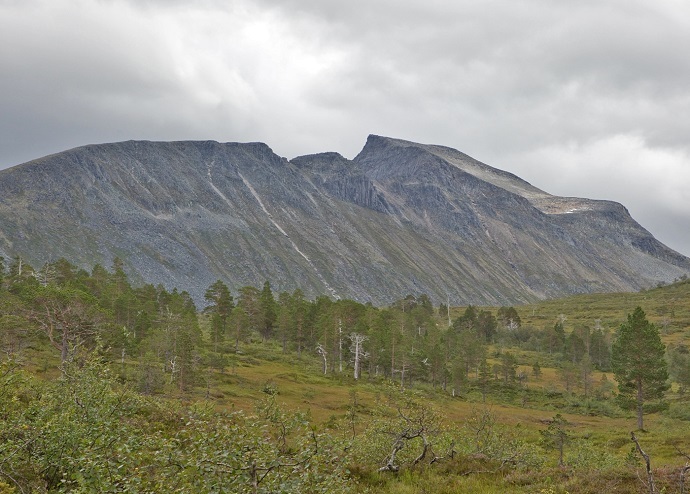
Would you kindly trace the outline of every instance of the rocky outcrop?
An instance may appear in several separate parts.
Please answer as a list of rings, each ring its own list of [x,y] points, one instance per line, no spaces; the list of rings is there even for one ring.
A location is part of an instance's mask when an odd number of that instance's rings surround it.
[[[276,291],[302,288],[309,297],[325,294],[384,304],[409,293],[426,293],[438,301],[501,305],[582,292],[640,289],[690,272],[690,260],[661,244],[631,218],[623,206],[612,202],[551,196],[511,174],[490,167],[452,149],[370,135],[362,152],[352,161],[332,152],[306,156],[287,161],[262,143],[172,142],[128,142],[82,147],[40,159],[0,172],[0,252],[9,257],[20,253],[35,265],[62,257],[87,268],[98,262],[108,267],[116,255],[123,259],[132,276],[188,290],[199,302],[207,286],[220,277],[234,289],[270,280]]]

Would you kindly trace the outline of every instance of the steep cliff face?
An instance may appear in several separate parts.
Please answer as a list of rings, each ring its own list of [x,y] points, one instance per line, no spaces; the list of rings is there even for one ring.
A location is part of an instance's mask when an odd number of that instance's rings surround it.
[[[87,268],[97,262],[109,266],[114,256],[122,258],[132,273],[139,273],[146,280],[188,290],[199,301],[212,281],[223,279],[233,288],[270,280],[276,291],[302,288],[309,297],[325,294],[382,304],[409,293],[426,293],[440,301],[449,296],[454,303],[507,304],[579,292],[637,289],[690,272],[690,260],[660,244],[617,203],[551,196],[511,174],[491,168],[455,150],[370,135],[362,152],[352,161],[332,152],[284,160],[262,143],[172,142],[129,142],[82,147],[40,159],[0,172],[0,255],[22,255],[35,265],[62,257]]]

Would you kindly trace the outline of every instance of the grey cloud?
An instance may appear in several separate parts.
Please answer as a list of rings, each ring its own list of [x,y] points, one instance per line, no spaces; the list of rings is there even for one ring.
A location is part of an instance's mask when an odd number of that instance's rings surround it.
[[[639,153],[648,159],[637,164],[641,173],[655,168],[657,159],[668,160],[666,174],[647,175],[640,187],[687,189],[690,178],[680,171],[690,165],[690,118],[690,60],[682,49],[690,44],[690,7],[673,1],[617,0],[565,2],[546,0],[469,2],[393,0],[354,0],[346,3],[317,0],[215,0],[185,1],[83,0],[77,4],[65,0],[12,2],[0,0],[0,168],[80,144],[127,139],[172,139],[263,140],[285,157],[332,149],[352,158],[360,149],[368,132],[455,147],[487,163],[516,173],[551,192],[625,199],[630,210],[654,211],[670,222],[658,221],[660,239],[673,238],[690,255],[690,237],[682,238],[670,221],[685,217],[674,203],[653,197],[620,195],[614,186],[604,191],[589,183],[598,166],[591,153],[624,152],[604,146],[617,136],[634,137],[625,157]],[[610,155],[599,161],[613,167]]]

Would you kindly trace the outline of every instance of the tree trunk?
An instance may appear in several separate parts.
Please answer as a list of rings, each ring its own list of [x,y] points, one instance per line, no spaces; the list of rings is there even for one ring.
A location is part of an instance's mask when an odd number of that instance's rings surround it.
[[[637,420],[638,430],[643,430],[643,394],[642,383],[641,379],[637,379]]]
[[[68,355],[69,346],[68,337],[68,332],[63,328],[62,334],[61,347],[61,362],[63,363],[67,361]]]
[[[339,366],[339,373],[343,373],[342,351],[342,321],[343,320],[339,319],[338,324],[338,344]]]

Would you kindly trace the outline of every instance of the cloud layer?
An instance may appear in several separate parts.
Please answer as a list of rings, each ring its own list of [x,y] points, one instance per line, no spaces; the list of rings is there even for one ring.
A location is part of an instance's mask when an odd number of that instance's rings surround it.
[[[690,60],[684,50],[690,43],[690,5],[679,0],[524,1],[358,0],[339,2],[318,0],[148,1],[104,0],[0,0],[0,168],[83,144],[131,139],[212,139],[222,141],[265,141],[284,157],[333,150],[353,158],[371,133],[451,146],[499,168],[506,169],[555,194],[612,199],[624,203],[636,219],[670,246],[690,256],[690,142]]]

